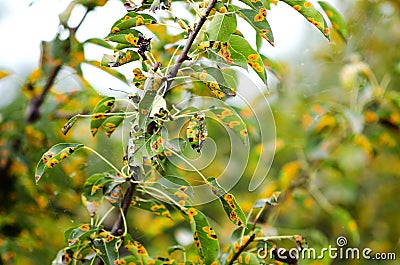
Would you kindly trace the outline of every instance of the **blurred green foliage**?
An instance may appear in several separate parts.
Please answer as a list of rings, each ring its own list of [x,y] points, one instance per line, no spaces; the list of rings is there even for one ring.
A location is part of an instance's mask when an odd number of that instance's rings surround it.
[[[269,197],[276,191],[281,191],[280,203],[265,214],[262,224],[265,234],[300,234],[306,238],[310,247],[321,248],[336,244],[336,237],[347,236],[350,246],[369,247],[375,252],[395,252],[400,259],[400,196],[400,129],[400,52],[400,6],[398,1],[354,1],[345,11],[349,37],[347,45],[334,33],[329,47],[318,47],[309,62],[310,66],[291,69],[281,63],[274,65],[282,78],[278,87],[272,87],[268,96],[276,120],[277,136],[275,159],[266,181],[255,192],[248,192],[247,186],[252,174],[251,160],[243,178],[233,190],[245,213],[249,212],[257,199]],[[39,186],[35,186],[34,170],[41,154],[56,143],[78,141],[110,154],[119,154],[121,147],[119,142],[102,136],[92,139],[85,122],[79,122],[69,136],[64,136],[60,130],[68,118],[77,113],[90,113],[100,99],[97,93],[80,73],[75,63],[83,60],[81,46],[71,41],[78,46],[64,47],[62,42],[54,50],[69,51],[68,55],[54,54],[72,69],[81,86],[66,94],[54,88],[48,94],[36,119],[27,118],[31,101],[39,95],[51,71],[33,70],[16,99],[1,110],[0,139],[0,242],[1,264],[49,264],[59,249],[64,247],[63,231],[84,221],[88,214],[81,204],[81,191],[85,179],[93,173],[108,169],[93,156],[81,153],[74,159],[64,161],[60,167],[49,172]],[[142,210],[135,210],[128,216],[132,235],[140,240],[153,255],[165,255],[167,246],[177,244],[190,230],[181,217],[173,216],[174,222],[167,218],[156,217]],[[216,201],[203,206],[218,234],[223,248],[229,244],[229,238],[234,227],[218,209]],[[302,260],[299,264],[378,264],[374,261],[358,260],[333,260],[326,258],[322,260]],[[56,68],[60,61],[42,58],[42,63]],[[122,157],[112,156],[108,157],[117,165],[122,165]],[[155,34],[167,34],[160,26]],[[0,78],[10,78],[6,73],[0,72]],[[257,148],[250,158],[257,160]],[[386,261],[380,264],[397,264],[396,261]],[[225,139],[214,139],[217,143]],[[219,169],[206,169],[210,172]]]

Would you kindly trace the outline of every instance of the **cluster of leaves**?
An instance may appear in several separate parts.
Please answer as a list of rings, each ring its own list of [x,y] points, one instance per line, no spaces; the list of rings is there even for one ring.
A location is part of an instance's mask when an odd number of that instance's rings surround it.
[[[232,194],[225,191],[217,182],[216,178],[206,178],[198,171],[204,182],[220,200],[230,220],[238,226],[243,227],[241,237],[225,255],[219,255],[219,243],[214,230],[210,226],[205,215],[198,209],[191,207],[191,184],[181,177],[167,178],[172,187],[158,181],[163,172],[164,157],[174,155],[180,157],[179,146],[173,146],[177,142],[184,142],[184,139],[167,139],[163,133],[164,124],[180,118],[189,118],[187,129],[187,139],[195,151],[200,152],[207,135],[205,110],[177,110],[171,114],[163,95],[171,89],[171,83],[176,77],[188,79],[193,78],[206,85],[217,98],[235,95],[235,86],[230,81],[234,80],[220,67],[216,67],[221,60],[229,65],[234,65],[247,69],[248,65],[266,82],[266,70],[261,56],[236,29],[236,16],[242,17],[256,29],[257,35],[266,39],[273,45],[273,36],[265,16],[270,6],[269,2],[244,2],[250,9],[242,8],[229,3],[210,1],[210,3],[190,6],[200,15],[195,28],[188,27],[182,20],[178,19],[188,38],[185,45],[178,45],[166,68],[151,52],[150,40],[137,27],[160,24],[155,17],[143,12],[149,7],[145,4],[138,6],[129,6],[131,11],[113,24],[105,42],[97,39],[89,40],[93,43],[112,48],[116,51],[113,55],[105,55],[101,62],[101,67],[116,67],[135,61],[141,61],[142,68],[135,68],[133,83],[144,92],[128,95],[128,101],[134,110],[130,112],[112,112],[115,102],[115,97],[107,97],[98,102],[91,115],[90,130],[94,137],[102,125],[109,138],[125,118],[131,118],[129,137],[124,158],[125,164],[120,170],[97,152],[82,144],[57,144],[44,153],[36,169],[35,178],[38,183],[46,170],[52,168],[82,148],[92,151],[113,168],[113,172],[95,174],[88,178],[84,185],[83,200],[91,216],[91,222],[68,230],[65,237],[69,246],[62,250],[54,262],[55,264],[84,263],[97,259],[106,264],[123,264],[127,262],[164,263],[168,258],[151,258],[142,244],[132,239],[128,232],[125,216],[130,205],[170,218],[172,210],[179,212],[189,221],[192,229],[194,242],[201,262],[209,264],[222,262],[228,264],[235,262],[257,264],[263,261],[254,254],[244,252],[245,248],[254,240],[263,236],[255,221],[253,226],[247,228],[247,219]],[[309,2],[301,1],[295,5],[293,1],[284,1],[295,9],[329,38],[329,31],[323,17]],[[248,132],[240,117],[234,115],[234,110],[211,108],[207,111],[212,112],[237,133],[244,140]],[[119,218],[110,232],[104,229],[101,224],[114,207],[120,210]],[[80,51],[82,46],[72,43],[74,30],[70,30],[71,37],[67,42],[60,40],[60,44],[69,47],[54,47],[50,50],[64,53],[70,49]],[[201,55],[217,65],[207,68],[201,67],[193,60],[182,68],[182,64],[187,60],[199,58]],[[72,62],[69,53],[64,55],[52,54],[51,61],[58,62],[54,67]],[[333,8],[324,2],[322,6],[333,23],[342,23]],[[63,133],[67,134],[76,121],[84,115],[78,114],[70,119],[63,127]],[[98,211],[104,197],[113,207],[105,215]],[[61,16],[61,23],[65,25],[73,6],[79,3],[75,0]],[[159,8],[170,9],[169,2],[160,6],[155,1],[149,8],[154,11]],[[119,249],[123,246],[133,254],[121,257]],[[119,77],[116,71],[107,68],[109,73]],[[205,33],[199,33],[204,23],[206,28]],[[75,67],[77,72],[81,73],[78,63]],[[107,42],[114,42],[116,46],[110,46]],[[42,65],[46,65],[50,62],[45,59]],[[178,54],[175,64],[170,65]],[[341,27],[342,36],[345,30]]]
[[[1,158],[0,162],[17,173],[21,168],[27,173],[32,165],[21,163],[20,157],[28,148],[36,148],[34,153],[44,152],[36,171],[36,181],[40,180],[46,170],[54,167],[62,161],[62,167],[74,159],[65,159],[80,149],[93,152],[103,159],[101,155],[86,145],[78,143],[57,144],[45,152],[42,147],[53,145],[61,135],[53,136],[42,128],[52,110],[44,109],[41,114],[38,108],[46,97],[57,102],[57,107],[73,104],[74,96],[62,102],[57,101],[61,96],[56,94],[47,96],[56,76],[63,70],[73,71],[85,89],[75,105],[87,107],[68,111],[66,116],[72,117],[62,129],[65,135],[80,118],[90,117],[90,133],[99,137],[98,131],[102,129],[109,138],[125,119],[131,120],[123,167],[119,168],[104,158],[105,163],[111,166],[112,170],[82,178],[82,200],[92,219],[65,231],[65,242],[68,246],[59,252],[54,264],[90,264],[97,259],[107,264],[151,263],[197,263],[252,264],[280,262],[279,258],[262,260],[255,252],[267,242],[269,249],[280,244],[282,239],[289,239],[294,247],[302,248],[304,242],[300,236],[268,237],[258,224],[264,221],[277,201],[277,194],[245,208],[251,212],[246,216],[233,195],[225,190],[215,179],[205,177],[199,172],[201,179],[219,199],[227,216],[237,228],[232,234],[232,240],[227,248],[220,248],[221,241],[202,210],[192,207],[193,189],[182,173],[171,176],[166,176],[167,156],[181,157],[182,146],[189,142],[193,149],[200,152],[207,137],[207,116],[214,115],[242,139],[246,141],[247,129],[243,121],[232,108],[197,109],[190,107],[175,109],[163,99],[186,82],[187,93],[215,96],[222,99],[236,95],[237,77],[230,68],[223,67],[221,63],[253,70],[265,83],[267,78],[265,66],[270,67],[270,60],[258,51],[264,39],[273,45],[273,35],[267,20],[267,12],[276,1],[241,1],[237,3],[222,1],[191,3],[187,5],[196,19],[189,22],[172,14],[173,5],[167,1],[144,1],[139,7],[125,3],[130,11],[114,23],[105,39],[92,39],[81,42],[75,38],[76,29],[68,26],[69,17],[76,5],[83,5],[90,12],[94,7],[104,5],[107,1],[73,1],[66,11],[60,15],[60,22],[70,34],[66,40],[59,35],[52,42],[43,42],[41,67],[28,78],[24,91],[32,101],[26,119],[30,124],[39,119],[39,123],[24,130],[30,139],[18,147],[18,137],[11,143],[1,143],[2,150],[19,150]],[[339,106],[332,102],[312,105],[301,121],[307,134],[304,138],[306,158],[298,157],[282,163],[277,180],[271,181],[259,196],[266,197],[281,189],[280,201],[294,204],[281,212],[293,222],[297,220],[295,210],[301,213],[310,211],[318,205],[327,212],[334,222],[342,224],[354,242],[358,241],[359,233],[353,217],[347,210],[327,203],[313,184],[315,175],[330,176],[332,172],[347,174],[354,169],[337,157],[338,153],[350,156],[342,147],[336,150],[337,143],[346,143],[348,147],[360,151],[357,155],[368,161],[378,161],[378,152],[397,151],[397,138],[387,127],[398,129],[399,97],[395,91],[385,92],[386,82],[378,83],[372,72],[364,62],[354,61],[345,68],[343,74],[343,87],[358,92],[351,103],[345,102]],[[129,231],[125,205],[131,208],[141,209],[167,220],[186,220],[192,231],[196,256],[182,246],[170,247],[168,256],[158,257],[152,255]],[[130,62],[139,62],[133,72],[132,84],[141,90],[128,95],[128,100],[117,100],[113,97],[99,98],[88,91],[89,85],[82,75],[81,64],[86,63],[97,67],[128,83],[126,76],[113,69]],[[327,16],[322,15],[308,1],[279,1],[292,7],[317,28],[325,37],[330,38],[326,17],[344,40],[347,35],[344,23],[336,11],[324,1],[317,2]],[[104,57],[101,63],[84,59],[84,46],[89,43],[112,49],[115,53]],[[164,133],[165,127],[180,119],[187,124],[186,137],[170,139]],[[257,45],[248,42],[235,27],[240,19],[244,19],[256,32]],[[46,206],[44,197],[30,186],[29,194],[43,210]],[[173,21],[183,30],[178,35],[170,35],[165,22]],[[114,213],[123,219],[119,225],[111,228],[105,223]],[[10,134],[15,123],[5,123],[1,131]],[[180,251],[193,258],[173,259],[173,254]],[[16,257],[10,252],[8,256],[4,254],[3,259],[11,262]],[[145,26],[155,35],[152,42],[145,32]],[[112,206],[105,214],[102,210],[103,201]],[[121,111],[124,101],[133,110]],[[8,215],[1,223],[13,223]],[[206,58],[207,63],[199,64],[197,58]],[[2,243],[0,247],[7,249],[7,244]],[[339,205],[343,198],[335,198]],[[203,23],[198,32],[196,26]],[[81,113],[73,116],[78,109]],[[127,196],[133,190],[132,197]]]

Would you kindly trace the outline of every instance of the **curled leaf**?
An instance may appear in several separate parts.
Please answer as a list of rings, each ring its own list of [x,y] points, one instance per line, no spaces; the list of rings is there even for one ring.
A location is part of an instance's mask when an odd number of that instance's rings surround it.
[[[205,113],[200,111],[200,112],[195,113],[190,120],[186,130],[187,137],[193,149],[197,151],[199,153],[201,149],[208,134],[206,126]]]
[[[80,114],[78,114],[69,119],[65,125],[64,125],[62,129],[61,129],[63,134],[66,135],[78,119],[80,116]]]
[[[35,177],[36,183],[38,183],[40,179],[48,168],[52,168],[74,153],[76,151],[80,149],[85,146],[83,144],[73,143],[61,143],[53,146],[45,153],[43,154],[41,159],[37,165],[35,173]]]

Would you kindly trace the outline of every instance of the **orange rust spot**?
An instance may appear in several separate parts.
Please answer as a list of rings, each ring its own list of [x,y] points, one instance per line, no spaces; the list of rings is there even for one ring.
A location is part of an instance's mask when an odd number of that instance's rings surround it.
[[[238,253],[236,252],[238,252],[240,247],[238,242],[236,242],[238,241],[234,242],[233,246],[234,252]]]
[[[240,125],[240,122],[238,121],[232,121],[229,123],[231,127],[234,127]]]
[[[254,61],[258,60],[259,56],[258,54],[250,54],[248,57],[249,60]]]
[[[260,8],[259,13],[262,14],[265,18],[267,15],[267,9],[263,7],[264,8]]]
[[[188,210],[188,214],[193,216],[197,215],[197,210],[193,208],[189,208]]]
[[[114,32],[114,34],[119,32],[121,30],[117,27],[113,27],[111,31],[113,34]]]
[[[254,17],[254,21],[259,22],[264,20],[266,18],[261,14],[260,13],[258,14]]]
[[[224,6],[220,8],[219,11],[221,13],[226,13],[227,12],[227,8]]]
[[[205,70],[204,69],[200,75],[200,78],[198,78],[202,81],[205,81],[207,76],[207,74]]]
[[[303,8],[299,5],[294,5],[293,8],[298,11],[299,11]]]
[[[229,50],[228,47],[229,47],[228,43],[221,43],[221,48],[219,52],[218,53],[219,55],[225,59],[228,64],[232,63],[233,61],[231,57],[229,56],[231,55]]]
[[[80,226],[79,229],[81,229],[83,231],[88,231],[90,228],[89,224],[84,224]]]
[[[218,89],[219,87],[218,83],[212,82],[211,82],[207,85],[212,89]]]
[[[213,49],[217,49],[219,46],[219,41],[218,43],[217,41],[213,43],[212,48]]]
[[[136,19],[137,19],[136,22],[136,26],[140,26],[144,24],[145,24],[142,16],[137,16]]]
[[[251,258],[250,254],[247,254],[245,258],[245,262],[246,264],[250,264],[250,258]]]
[[[304,7],[307,8],[313,7],[312,6],[312,4],[311,3],[307,1],[307,2],[304,3]]]

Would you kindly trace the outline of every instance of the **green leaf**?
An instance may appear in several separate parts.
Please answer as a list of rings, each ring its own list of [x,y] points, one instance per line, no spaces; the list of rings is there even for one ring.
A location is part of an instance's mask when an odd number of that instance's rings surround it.
[[[69,119],[65,125],[64,125],[62,129],[61,129],[63,134],[66,135],[72,127],[76,122],[80,116],[80,114],[78,114]]]
[[[141,69],[139,68],[135,68],[133,71],[134,77],[132,81],[132,82],[136,87],[140,89],[144,89],[144,84],[147,78],[143,73]]]
[[[149,156],[154,156],[163,152],[164,150],[164,144],[165,140],[164,139],[161,135],[157,133],[158,134],[154,134],[146,141],[148,144],[146,146]]]
[[[133,240],[133,239],[130,234],[126,234],[124,238],[123,247],[132,254],[133,254],[132,258],[134,258],[131,260],[137,264],[148,264],[149,258],[148,252],[147,251],[143,245],[138,241]]]
[[[216,233],[210,226],[205,215],[200,211],[194,208],[188,208],[187,211],[187,216],[191,225],[192,230],[194,234],[194,241],[197,248],[200,256],[204,264],[210,264],[215,261],[218,255],[219,251],[219,245]]]
[[[117,188],[114,188],[119,185],[126,182],[126,181],[123,177],[113,171],[108,172],[99,173],[92,175],[86,180],[84,184],[84,188],[82,192],[82,202],[89,212],[91,216],[95,215],[101,202],[104,197],[113,204],[114,203],[117,207],[119,206],[121,190]]]
[[[358,245],[360,240],[360,237],[358,227],[356,222],[349,212],[348,211],[344,209],[339,207],[335,207],[333,210],[332,214],[333,222],[337,224],[339,224],[344,228],[351,238],[354,245]]]
[[[228,43],[213,41],[207,41],[209,42],[202,43],[197,47],[199,47],[204,44],[207,50],[209,59],[216,61],[222,61],[230,65],[236,65],[247,70],[248,70],[247,60],[246,59],[243,54],[240,53],[233,49],[232,50],[230,46]],[[230,39],[231,40],[236,35],[232,35]]]
[[[93,136],[97,133],[98,129],[108,117],[106,113],[110,113],[115,103],[115,98],[113,97],[105,97],[98,102],[93,111],[90,126],[90,130]]]
[[[109,49],[113,49],[113,46],[111,45],[106,41],[100,38],[91,38],[84,41],[84,44],[91,43],[89,44],[93,44]]]
[[[168,176],[165,176],[159,181],[163,186],[168,187],[169,190],[173,191],[174,196],[178,197],[179,198],[184,199],[188,197],[193,198],[194,196],[194,191],[192,187],[189,182],[182,178],[170,175],[166,175]],[[182,193],[186,194],[186,196],[182,194]]]
[[[125,30],[130,28],[139,26],[144,25],[153,24],[157,23],[156,19],[150,15],[141,13],[137,13],[132,11],[133,12],[128,12],[125,16],[118,20],[114,23],[111,29],[111,33],[115,34],[123,30]]]
[[[71,228],[67,230],[64,234],[64,239],[65,237],[66,242],[69,246],[73,246],[77,243],[81,243],[89,239],[91,235],[98,232],[100,228],[95,226],[92,226],[88,224],[84,224],[76,228]]]
[[[239,256],[237,260],[239,265],[258,265],[260,264],[260,260],[258,258],[254,253],[248,252],[242,252]]]
[[[329,29],[327,26],[326,22],[323,17],[315,8],[309,1],[299,0],[281,0],[284,2],[289,5],[297,11],[302,15],[311,23],[329,40],[330,38]]]
[[[131,206],[133,206],[150,212],[156,215],[163,216],[169,218],[171,218],[171,214],[167,207],[162,203],[157,201],[148,199],[148,200],[136,196],[135,198],[134,196],[131,202]]]
[[[84,62],[99,69],[106,72],[119,80],[126,84],[128,84],[128,82],[124,74],[121,73],[115,70],[108,67],[102,66],[101,63],[100,63],[96,61],[86,61]]]
[[[97,254],[104,263],[106,265],[114,265],[119,256],[118,251],[117,245],[120,240],[120,239],[111,235],[107,236],[109,237],[104,238],[96,239],[93,241],[96,254]]]
[[[172,200],[176,202],[182,206],[189,205],[193,204],[192,198],[194,197],[194,192],[192,186],[185,180],[181,178],[169,175],[170,176],[165,176],[159,179],[158,181],[151,184],[153,188],[159,189],[169,196],[162,199],[168,203],[172,203]]]
[[[189,75],[194,78],[204,83],[211,91],[217,98],[221,99],[224,94],[230,96],[236,96],[236,89],[237,83],[235,78],[231,76],[231,72],[229,72],[229,69],[223,69],[216,67],[209,67],[201,65],[197,65],[183,70],[183,74],[184,73],[189,71]]]
[[[258,12],[257,11],[250,9],[240,9],[237,11],[240,17],[241,17],[247,21],[256,31],[258,35],[266,40],[273,46],[274,46],[274,39],[272,31],[270,26],[266,18],[266,10],[265,8]]]
[[[123,192],[120,183],[116,183],[115,182],[108,184],[104,193],[104,198],[108,200],[110,203],[112,205],[116,207],[120,207],[121,201],[123,198]]]
[[[101,201],[103,198],[103,189],[110,183],[114,182],[115,178],[111,174],[107,173],[98,173],[93,175],[92,175],[85,181],[84,186],[82,193],[82,201],[84,205],[87,209],[91,216],[93,216],[96,214]]]
[[[201,149],[206,138],[208,134],[206,126],[205,113],[200,111],[200,112],[195,113],[190,119],[189,123],[186,129],[186,133],[188,140],[190,143],[192,148],[198,152],[200,152]]]
[[[263,81],[265,84],[267,78],[265,69],[264,68],[262,59],[259,53],[253,49],[246,39],[237,35],[232,35],[231,39],[230,37],[229,45],[228,49],[242,55],[242,57],[246,60],[245,62],[252,67],[257,74]]]
[[[85,181],[84,186],[90,188],[89,193],[88,191],[87,195],[92,196],[96,194],[99,190],[101,191],[106,185],[114,181],[114,178],[109,174],[101,173],[97,173],[92,175]]]
[[[120,113],[115,113],[115,115],[107,117],[104,121],[102,125],[105,130],[105,135],[108,137],[112,136],[111,135],[122,122],[123,121],[125,117],[125,113],[121,111]]]
[[[319,4],[326,14],[331,23],[334,30],[336,30],[344,41],[347,41],[348,34],[346,24],[343,18],[340,14],[333,6],[328,3],[324,1],[318,1]]]
[[[105,40],[127,45],[127,47],[137,47],[139,42],[140,38],[143,38],[143,34],[139,31],[134,29],[126,29],[120,31],[116,33],[110,33],[107,37],[106,35]]]
[[[214,41],[204,42],[199,44],[198,47],[199,50],[207,50],[209,59],[219,62],[222,58],[225,63],[239,66],[247,70],[249,65],[253,68],[259,77],[266,83],[267,79],[266,71],[264,68],[262,59],[259,53],[253,49],[246,39],[240,36],[236,35],[232,35],[228,43]]]
[[[237,23],[235,14],[226,14],[217,12],[214,16],[207,28],[206,32],[208,35],[208,39],[212,41],[216,41],[227,42],[230,38],[231,35],[236,31],[236,27]]]
[[[101,65],[103,66],[114,67],[118,67],[120,66],[131,62],[140,60],[141,56],[135,51],[131,50],[128,50],[125,52],[120,51],[112,55],[105,54],[102,59],[101,61]]]
[[[139,128],[144,129],[147,123],[149,115],[150,115],[152,106],[157,94],[157,90],[153,89],[150,89],[146,90],[145,94],[142,99],[139,103]]]
[[[38,162],[35,173],[35,179],[37,184],[45,172],[48,168],[52,168],[67,158],[76,151],[80,149],[85,146],[83,144],[73,143],[61,143],[53,146],[45,153],[42,156],[41,160]]]
[[[254,10],[259,10],[260,8],[264,8],[264,6],[261,0],[241,0],[239,1],[245,4]]]
[[[229,193],[226,192],[223,187],[219,184],[215,178],[208,178],[209,183],[212,185],[212,191],[220,200],[223,206],[225,212],[230,220],[230,221],[239,226],[247,226],[246,217],[243,211],[240,207],[235,198],[233,194]]]
[[[231,108],[218,106],[218,107],[215,106],[210,108],[210,111],[220,120],[229,128],[238,135],[243,142],[244,143],[246,143],[246,138],[248,137],[248,133],[246,125],[242,119],[236,111]]]

